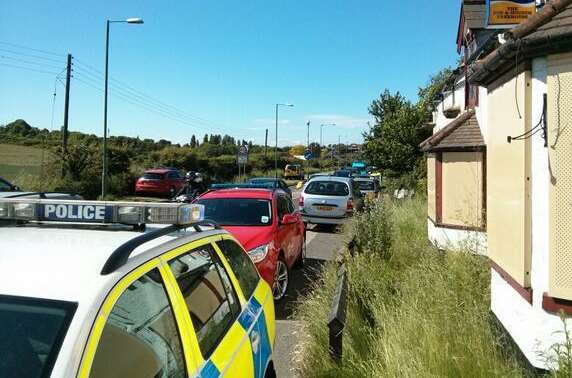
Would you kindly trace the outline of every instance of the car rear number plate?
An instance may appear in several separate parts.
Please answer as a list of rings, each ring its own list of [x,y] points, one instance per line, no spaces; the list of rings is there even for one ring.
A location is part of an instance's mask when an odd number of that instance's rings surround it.
[[[333,209],[334,208],[330,206],[318,205],[315,207],[319,210],[324,211],[332,211]]]

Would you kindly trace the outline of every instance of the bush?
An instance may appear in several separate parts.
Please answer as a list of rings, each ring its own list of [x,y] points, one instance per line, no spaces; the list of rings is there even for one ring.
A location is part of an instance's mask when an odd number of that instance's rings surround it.
[[[490,269],[483,258],[464,252],[441,253],[428,243],[426,233],[425,202],[419,198],[398,203],[377,204],[367,213],[355,218],[348,231],[355,234],[358,253],[353,257],[345,255],[349,278],[348,310],[344,339],[343,361],[338,365],[328,358],[328,338],[326,325],[336,279],[336,268],[333,263],[328,266],[310,294],[299,303],[298,314],[307,326],[308,333],[300,369],[304,377],[407,377],[430,376],[466,377],[519,376],[523,373],[514,354],[500,346],[501,340],[497,335],[489,314],[489,295]]]

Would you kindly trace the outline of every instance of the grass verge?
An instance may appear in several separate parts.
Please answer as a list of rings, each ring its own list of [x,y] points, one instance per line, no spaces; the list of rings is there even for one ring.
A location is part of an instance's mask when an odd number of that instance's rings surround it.
[[[332,264],[326,267],[321,278],[309,295],[300,302],[297,315],[306,323],[307,336],[303,346],[303,358],[299,366],[301,375],[307,377],[506,377],[523,375],[517,356],[504,346],[493,324],[489,310],[489,293],[490,271],[484,258],[460,251],[447,253],[439,252],[428,243],[426,232],[426,203],[421,198],[397,203],[378,203],[368,212],[355,218],[347,231],[356,237],[356,253],[354,257],[346,256],[350,286],[342,363],[337,364],[328,359],[328,337],[326,325],[336,280],[336,265]]]

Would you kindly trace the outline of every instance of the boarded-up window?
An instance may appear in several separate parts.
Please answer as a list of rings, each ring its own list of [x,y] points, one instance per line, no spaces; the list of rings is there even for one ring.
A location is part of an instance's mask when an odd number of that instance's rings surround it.
[[[436,184],[435,177],[436,161],[435,154],[429,154],[427,157],[427,188],[428,210],[428,216],[434,223],[436,220]]]
[[[446,225],[450,225],[475,228],[479,228],[484,225],[483,212],[483,152],[442,152],[442,223]]]
[[[549,294],[555,297],[572,300],[572,54],[562,54],[548,57],[548,75],[547,79],[548,91],[547,99],[548,127],[548,146],[551,178],[550,183],[550,212],[549,231],[550,235]]]
[[[530,71],[525,71],[513,78],[514,72],[509,72],[510,79],[503,78],[489,87],[488,105],[487,166],[487,222],[488,250],[490,258],[523,287],[530,287],[531,242],[530,169],[530,140],[507,142],[507,136],[518,136],[531,128],[531,112]]]

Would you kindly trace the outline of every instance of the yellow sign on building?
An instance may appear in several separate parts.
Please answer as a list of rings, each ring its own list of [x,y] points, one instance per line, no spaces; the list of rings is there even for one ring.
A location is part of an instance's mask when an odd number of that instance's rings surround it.
[[[488,5],[487,9],[488,13],[488,25],[512,25],[519,24],[535,14],[536,10],[536,4],[535,0],[488,0]]]

